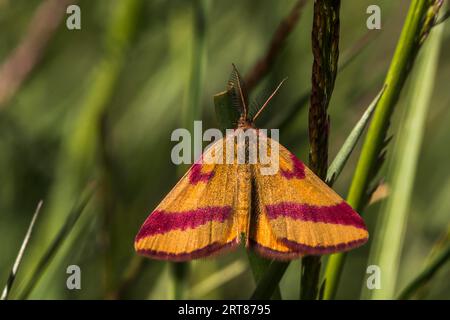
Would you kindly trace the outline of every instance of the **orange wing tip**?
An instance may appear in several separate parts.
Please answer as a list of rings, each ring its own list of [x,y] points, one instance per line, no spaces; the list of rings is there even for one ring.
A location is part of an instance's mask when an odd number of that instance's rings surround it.
[[[174,253],[154,250],[148,249],[142,249],[137,248],[137,243],[135,243],[135,249],[138,254],[151,258],[159,260],[163,260],[179,262],[202,258],[211,257],[231,250],[235,248],[239,243],[239,239],[236,239],[224,244],[216,242],[208,245],[204,247],[190,252],[186,252]]]

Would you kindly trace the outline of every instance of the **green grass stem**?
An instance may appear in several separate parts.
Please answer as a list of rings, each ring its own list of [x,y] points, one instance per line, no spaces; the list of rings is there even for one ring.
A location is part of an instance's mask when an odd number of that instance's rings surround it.
[[[369,186],[377,172],[381,161],[380,156],[384,148],[391,116],[394,110],[405,82],[415,59],[418,50],[425,36],[431,27],[432,19],[428,20],[429,16],[436,13],[434,9],[437,1],[412,0],[393,58],[385,80],[386,89],[378,104],[366,137],[348,195],[347,201],[355,210],[361,213],[367,203]],[[345,261],[346,253],[330,255],[325,272],[325,284],[324,299],[333,299],[336,295],[339,281]]]

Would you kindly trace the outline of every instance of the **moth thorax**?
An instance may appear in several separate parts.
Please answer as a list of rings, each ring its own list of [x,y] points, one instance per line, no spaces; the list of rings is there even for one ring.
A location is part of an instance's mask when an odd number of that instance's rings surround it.
[[[256,164],[258,155],[258,143],[259,137],[258,130],[253,128],[238,128],[235,133],[236,133],[237,145],[237,164]]]

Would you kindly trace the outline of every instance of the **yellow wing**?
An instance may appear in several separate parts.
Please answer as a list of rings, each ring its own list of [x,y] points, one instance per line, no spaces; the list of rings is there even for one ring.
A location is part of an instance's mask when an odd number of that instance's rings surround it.
[[[177,261],[189,260],[209,256],[235,246],[239,243],[240,234],[243,230],[242,222],[248,219],[248,211],[250,191],[250,167],[241,165],[221,163],[215,155],[224,154],[227,139],[222,139],[216,143],[203,154],[201,160],[194,164],[184,176],[145,221],[135,239],[135,248],[138,253],[152,258]],[[209,164],[204,160],[209,158]],[[243,192],[247,189],[247,193]]]
[[[252,176],[256,194],[255,199],[255,213],[252,217],[249,245],[260,254],[266,257],[284,260],[306,255],[320,255],[344,251],[360,246],[368,240],[368,233],[363,220],[348,204],[289,151],[272,139],[266,137],[269,150],[272,142],[279,148],[279,171],[272,175],[261,175],[262,164],[257,164],[252,167]]]

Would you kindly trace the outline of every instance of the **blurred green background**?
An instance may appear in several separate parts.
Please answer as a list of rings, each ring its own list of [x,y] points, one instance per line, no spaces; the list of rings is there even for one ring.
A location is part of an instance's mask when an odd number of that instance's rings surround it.
[[[44,205],[11,295],[17,298],[27,284],[36,264],[89,185],[96,181],[96,193],[29,297],[39,299],[170,298],[173,285],[169,265],[164,262],[136,259],[133,247],[134,237],[142,222],[175,183],[182,171],[172,164],[170,134],[176,128],[185,127],[190,119],[203,120],[204,129],[217,126],[212,96],[224,89],[234,62],[244,76],[265,52],[275,29],[296,1],[204,1],[205,19],[201,40],[194,35],[197,2],[181,0],[119,1],[78,1],[81,11],[81,30],[68,30],[65,26],[66,14],[40,60],[15,95],[0,107],[0,283],[5,283],[38,200],[43,199]],[[417,171],[399,274],[398,286],[402,289],[421,268],[435,242],[448,228],[450,213],[450,173],[448,169],[450,126],[449,94],[450,72],[450,29],[447,22],[445,27],[438,70]],[[344,56],[368,32],[366,8],[373,3],[381,7],[382,29],[373,31],[367,44],[338,76],[329,109],[331,117],[330,160],[334,157],[348,134],[381,87],[407,11],[409,1],[343,0],[341,7],[341,28],[340,51]],[[271,90],[284,76],[289,79],[258,121],[263,128],[275,117],[286,112],[310,88],[312,60],[311,45],[312,1],[309,1],[267,76],[254,91]],[[244,247],[235,252],[212,259],[194,261],[190,267],[187,296],[191,298],[249,298],[254,286]],[[27,34],[30,21],[41,1],[33,0],[0,0],[0,63],[4,62]],[[358,298],[365,276],[369,244],[350,253],[338,293],[338,298]],[[308,157],[307,108],[303,108],[282,128],[280,141],[307,163]],[[450,268],[448,263],[428,286],[427,298],[450,299]],[[283,298],[294,299],[298,297],[300,273],[299,261],[294,261],[280,283]],[[357,160],[358,146],[335,186],[335,190],[345,197]],[[66,267],[73,264],[80,265],[82,272],[82,290],[66,290]],[[377,203],[364,212],[369,231],[373,230],[381,204]],[[406,101],[401,99],[390,132],[394,135]]]

